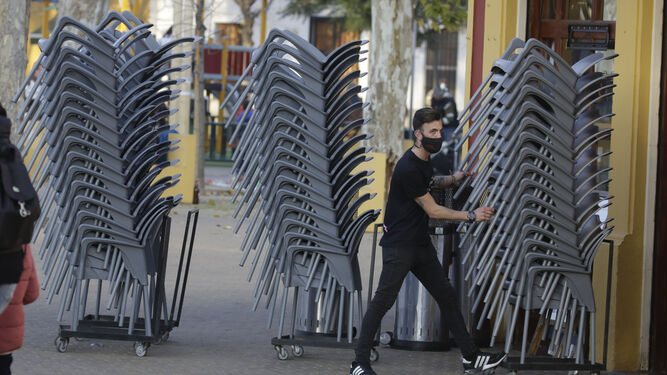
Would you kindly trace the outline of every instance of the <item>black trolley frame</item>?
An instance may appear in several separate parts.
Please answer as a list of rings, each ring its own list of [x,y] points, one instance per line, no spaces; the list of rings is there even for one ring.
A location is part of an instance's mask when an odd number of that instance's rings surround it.
[[[607,369],[608,340],[610,312],[611,286],[613,273],[614,249],[614,240],[605,239],[603,242],[609,245],[608,269],[607,270],[607,283],[604,328],[603,353],[603,359],[602,363],[591,363],[591,361],[584,361],[584,363],[575,363],[575,359],[565,358],[555,358],[547,356],[536,356],[526,357],[524,364],[520,363],[520,357],[513,356],[509,356],[503,366],[511,372],[516,374],[520,371],[587,371],[597,374]],[[586,330],[585,338],[583,342],[583,349],[584,353],[588,353],[590,348],[590,325]]]
[[[152,319],[150,321],[153,335],[146,335],[146,319],[137,317],[133,333],[129,335],[127,327],[119,327],[114,315],[100,315],[98,310],[95,314],[87,315],[79,321],[77,330],[72,330],[70,325],[60,324],[58,336],[55,341],[56,348],[60,352],[66,352],[70,338],[79,338],[100,339],[124,341],[135,341],[134,348],[138,357],[146,356],[148,347],[152,344],[159,344],[167,340],[172,329],[179,326],[190,268],[193,248],[199,215],[199,208],[188,211],[172,301],[168,319],[162,319],[163,311],[163,303],[157,303],[165,298],[165,276],[167,263],[171,222],[171,218],[166,214],[161,226],[162,236],[161,250],[158,260],[159,267],[153,299]]]

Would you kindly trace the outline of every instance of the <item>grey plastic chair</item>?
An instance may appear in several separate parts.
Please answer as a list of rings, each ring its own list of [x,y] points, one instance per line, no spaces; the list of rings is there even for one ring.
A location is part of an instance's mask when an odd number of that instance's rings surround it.
[[[193,42],[195,38],[178,39],[161,46],[149,31],[150,25],[140,21],[129,12],[111,12],[100,25],[91,28],[67,17],[60,18],[50,39],[39,42],[42,53],[35,65],[43,68],[28,96],[36,100],[22,104],[19,144],[23,150],[38,149],[27,162],[35,172],[33,181],[39,190],[45,214],[37,225],[44,237],[39,253],[44,260],[42,286],[47,288],[47,299],[50,303],[56,295],[61,295],[58,310],[58,319],[63,320],[67,310],[71,316],[70,330],[76,331],[87,310],[92,307],[97,318],[103,305],[112,312],[115,324],[133,334],[139,319],[151,320],[156,304],[166,305],[165,294],[157,301],[158,272],[164,249],[161,228],[170,210],[180,202],[181,196],[162,197],[163,193],[178,182],[180,175],[158,177],[164,170],[178,162],[160,160],[177,148],[177,141],[160,141],[160,136],[178,126],[163,124],[164,119],[175,112],[164,105],[178,96],[180,91],[169,89],[182,81],[169,79],[170,74],[185,70],[188,66],[170,66],[174,58],[188,57],[192,52],[171,54],[171,49],[179,44]],[[88,292],[91,280],[98,290],[90,305]],[[152,336],[152,324],[144,324],[145,335]],[[102,289],[107,291],[107,303],[103,301]],[[19,91],[25,91],[27,79]]]
[[[242,134],[236,129],[233,139],[239,140],[233,169],[238,179],[232,184],[236,190],[233,200],[238,204],[234,214],[238,221],[234,229],[236,233],[247,223],[241,249],[243,253],[240,265],[250,263],[248,280],[255,279],[255,309],[263,299],[270,310],[269,327],[278,309],[278,337],[282,337],[289,320],[286,316],[288,307],[292,306],[291,336],[295,335],[297,296],[305,291],[323,303],[321,324],[324,329],[333,333],[337,340],[352,340],[352,319],[355,309],[361,315],[361,281],[357,255],[360,240],[367,226],[378,217],[379,211],[370,210],[357,215],[361,204],[373,198],[374,194],[359,194],[360,189],[369,184],[371,172],[356,170],[361,163],[369,160],[367,148],[358,145],[370,136],[357,133],[367,120],[345,121],[351,112],[365,106],[350,99],[366,90],[355,82],[363,74],[350,68],[359,62],[364,42],[354,41],[340,47],[327,56],[299,37],[289,31],[271,30],[265,43],[254,52],[249,67],[240,78],[247,86],[240,92],[240,82],[235,86],[228,98],[221,106],[235,113],[246,98],[251,95],[248,108],[255,108]]]
[[[602,168],[600,162],[611,153],[599,153],[594,145],[610,136],[612,129],[597,127],[598,122],[613,117],[612,113],[603,113],[596,104],[613,95],[615,74],[604,74],[590,71],[598,62],[616,57],[591,54],[571,67],[553,51],[537,40],[522,41],[514,39],[500,59],[496,60],[489,75],[461,113],[457,133],[459,147],[469,142],[468,153],[462,158],[461,169],[477,173],[476,177],[465,182],[453,197],[469,196],[462,209],[474,209],[478,204],[496,207],[497,214],[488,222],[459,225],[466,279],[472,285],[468,293],[473,311],[481,310],[476,326],[480,327],[486,319],[494,320],[491,341],[493,345],[503,317],[508,316],[505,351],[509,352],[515,328],[522,329],[521,364],[526,362],[529,334],[528,315],[537,308],[542,323],[552,330],[548,351],[584,363],[588,354],[584,352],[584,331],[595,323],[595,303],[591,283],[592,263],[597,249],[613,229],[610,218],[603,221],[598,218],[598,211],[609,206],[609,200],[600,189],[610,181],[607,176],[611,168]],[[516,328],[519,309],[525,309],[524,326]],[[595,362],[595,352],[587,359]],[[570,343],[576,341],[574,348],[570,351]]]

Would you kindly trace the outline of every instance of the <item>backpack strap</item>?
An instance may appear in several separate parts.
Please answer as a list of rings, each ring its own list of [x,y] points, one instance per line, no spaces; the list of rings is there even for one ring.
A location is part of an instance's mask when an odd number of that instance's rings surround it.
[[[32,185],[27,169],[20,160],[20,154],[13,144],[11,147],[15,150],[13,160],[7,161],[0,159],[0,178],[4,192],[8,196],[13,200],[19,202],[19,201],[26,202],[35,198],[37,194]]]

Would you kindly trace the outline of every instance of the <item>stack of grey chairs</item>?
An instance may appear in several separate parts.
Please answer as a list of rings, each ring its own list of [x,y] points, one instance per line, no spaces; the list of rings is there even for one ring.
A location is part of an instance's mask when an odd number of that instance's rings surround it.
[[[359,194],[359,190],[371,182],[371,172],[359,169],[360,164],[371,159],[366,155],[369,149],[358,145],[371,137],[359,132],[366,119],[346,121],[350,113],[363,107],[363,102],[354,99],[363,89],[355,82],[362,74],[353,68],[361,59],[363,41],[355,41],[345,44],[326,56],[309,43],[292,32],[273,29],[269,34],[265,43],[254,52],[250,65],[235,88],[240,93],[231,113],[236,113],[246,97],[254,110],[243,132],[237,128],[232,139],[240,138],[234,158],[235,190],[237,233],[246,223],[241,267],[252,257],[248,279],[256,278],[254,310],[263,298],[270,309],[268,327],[273,322],[277,304],[279,317],[278,337],[282,337],[290,298],[292,307],[292,335],[296,318],[297,296],[306,290],[323,309],[318,322],[325,330],[336,332],[338,342],[345,336],[351,342],[353,335],[352,319],[356,307],[361,318],[361,281],[357,254],[360,241],[366,227],[378,217],[379,210],[358,211],[361,204],[373,198],[374,194]]]
[[[504,317],[508,317],[505,351],[509,352],[520,309],[525,309],[520,362],[524,364],[528,347],[529,313],[538,311],[544,330],[540,339],[547,340],[549,355],[574,359],[576,363],[585,363],[588,353],[584,353],[583,343],[589,326],[592,340],[590,360],[595,363],[595,303],[591,279],[593,261],[598,248],[613,228],[598,212],[609,204],[604,187],[608,182],[609,168],[601,167],[610,152],[598,152],[598,143],[610,137],[611,129],[597,126],[614,116],[600,104],[613,94],[615,74],[596,73],[595,65],[604,60],[613,59],[616,55],[591,54],[571,66],[552,50],[537,40],[531,39],[525,42],[515,38],[502,57],[493,64],[492,70],[461,115],[459,148],[466,142],[469,146],[460,169],[478,173],[459,188],[454,198],[470,193],[463,209],[473,209],[478,204],[495,207],[496,213],[490,221],[460,226],[463,261],[467,266],[465,276],[472,286],[469,291],[473,312],[481,308],[478,330],[485,319],[494,319],[491,342],[492,346]]]
[[[162,136],[178,125],[166,125],[168,116],[174,113],[165,106],[179,94],[169,88],[178,81],[168,79],[170,73],[185,70],[188,66],[170,66],[173,59],[189,55],[169,52],[179,43],[192,42],[193,38],[178,39],[161,47],[149,30],[150,24],[143,23],[128,12],[111,12],[98,26],[91,28],[67,17],[60,18],[50,38],[39,43],[42,52],[29,77],[36,76],[35,85],[26,90],[27,80],[22,87],[28,98],[21,108],[18,146],[27,155],[31,149],[33,154],[26,159],[44,208],[37,235],[43,235],[39,255],[44,260],[42,286],[48,288],[47,299],[50,303],[56,294],[60,294],[58,320],[63,321],[66,310],[71,313],[71,330],[76,331],[88,307],[98,318],[101,305],[112,311],[119,327],[126,327],[131,335],[139,318],[151,319],[156,292],[156,274],[162,249],[160,228],[169,212],[181,199],[180,195],[163,197],[163,193],[179,181],[179,175],[166,176],[161,172],[178,161],[165,161],[167,153],[175,149],[175,143]],[[96,283],[98,290],[89,297],[95,302],[88,304],[89,288],[93,291]],[[152,336],[151,324],[145,324],[146,335]]]

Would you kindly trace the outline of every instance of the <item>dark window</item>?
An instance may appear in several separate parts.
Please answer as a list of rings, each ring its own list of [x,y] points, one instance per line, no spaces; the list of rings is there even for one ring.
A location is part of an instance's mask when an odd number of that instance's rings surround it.
[[[355,31],[350,31],[346,29],[344,20],[340,18],[320,17],[311,17],[310,34],[310,42],[326,55],[342,44],[359,39],[359,33]]]
[[[215,44],[222,44],[222,37],[229,37],[229,45],[236,46],[240,45],[240,24],[234,23],[215,23]]]

